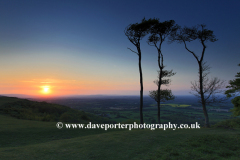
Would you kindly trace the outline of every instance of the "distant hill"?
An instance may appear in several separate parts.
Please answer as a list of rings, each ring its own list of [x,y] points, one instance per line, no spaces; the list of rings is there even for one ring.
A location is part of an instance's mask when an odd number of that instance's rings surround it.
[[[0,114],[2,114],[14,117],[20,119],[34,120],[41,121],[59,121],[64,122],[85,123],[91,122],[96,123],[112,123],[109,119],[100,117],[86,112],[74,109],[71,108],[63,105],[54,104],[45,102],[41,102],[31,101],[26,99],[22,99],[14,97],[10,97],[0,96]]]
[[[2,96],[7,97],[11,97],[24,98],[37,98],[37,96],[28,95],[20,94],[1,94],[0,97]]]

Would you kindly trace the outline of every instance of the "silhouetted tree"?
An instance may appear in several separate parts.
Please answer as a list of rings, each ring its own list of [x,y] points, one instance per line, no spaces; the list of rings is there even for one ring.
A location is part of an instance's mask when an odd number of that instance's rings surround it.
[[[228,99],[225,97],[221,95],[225,92],[224,91],[223,89],[227,86],[225,86],[225,81],[220,79],[216,77],[209,79],[208,77],[210,69],[209,65],[205,64],[207,63],[205,61],[202,65],[202,82],[203,86],[202,91],[203,91],[204,99],[205,104],[212,105],[210,104],[222,103],[226,101]],[[189,92],[199,98],[199,103],[204,103],[202,102],[200,85],[199,81],[190,82],[192,83],[191,90],[195,92]]]
[[[234,93],[239,93],[240,92],[240,73],[239,71],[236,76],[235,74],[235,77],[239,77],[239,78],[233,79],[235,80],[230,80],[229,83],[230,85],[226,87],[229,88],[231,88],[224,93],[228,96],[226,97],[230,97],[234,95],[236,94]],[[240,64],[237,65],[240,66]]]
[[[160,102],[164,102],[169,100],[173,100],[175,98],[172,93],[170,89],[160,89],[160,93],[159,90],[155,90],[149,91],[149,96],[155,100],[157,102],[158,106],[158,121],[159,125],[161,123],[160,118]],[[171,80],[169,79],[163,79],[166,77],[170,77],[176,74],[177,73],[174,73],[171,69],[170,71],[166,70],[162,70],[161,73],[161,81],[159,81],[160,73],[160,71],[158,71],[158,79],[153,82],[158,86],[164,85],[168,86],[170,84]]]
[[[230,90],[225,91],[225,93],[227,96],[228,97],[235,96],[235,94],[240,92],[240,73],[239,71],[235,77],[237,77],[236,79],[232,80],[229,81],[229,83],[230,85],[226,87],[231,89],[228,89]],[[239,116],[240,114],[240,96],[238,96],[231,100],[232,104],[233,102],[234,108],[230,111],[233,112],[234,117],[235,116]],[[240,66],[240,64],[237,65]]]
[[[149,19],[148,22],[151,26],[149,30],[150,34],[149,38],[148,39],[148,44],[155,47],[157,49],[158,55],[158,61],[159,73],[157,86],[158,86],[156,98],[157,98],[158,114],[158,123],[160,123],[160,102],[172,94],[170,90],[161,90],[161,85],[164,84],[162,78],[165,76],[172,76],[176,74],[171,71],[169,72],[165,70],[164,72],[163,70],[164,66],[163,62],[164,62],[162,51],[162,43],[174,32],[178,29],[178,26],[175,25],[175,21],[173,20],[161,22],[160,23],[159,19]],[[155,93],[155,91],[150,91],[150,95],[154,95]],[[163,95],[163,99],[162,97]]]
[[[165,102],[169,100],[173,100],[174,98],[173,94],[172,94],[171,90],[167,89],[161,89],[160,92],[161,97],[160,101],[163,102]],[[158,90],[151,90],[153,91],[149,91],[149,95],[152,99],[153,98],[157,103],[159,99],[157,95],[158,95]]]
[[[197,61],[198,62],[199,70],[199,93],[201,98],[202,108],[203,106],[203,111],[205,118],[205,125],[206,127],[210,127],[208,114],[207,111],[206,106],[206,102],[204,98],[204,92],[203,87],[204,89],[203,82],[203,69],[202,64],[203,66],[203,61],[205,53],[206,46],[205,43],[209,41],[212,42],[218,41],[217,40],[214,35],[212,30],[209,30],[205,28],[206,26],[202,24],[202,25],[195,26],[190,28],[189,27],[179,28],[177,33],[172,34],[171,39],[174,40],[179,41],[177,42],[182,43],[185,45],[185,49],[192,54]],[[200,57],[193,51],[188,48],[186,42],[190,42],[195,40],[199,40],[203,48],[202,49],[201,55]]]
[[[149,28],[149,24],[144,18],[141,22],[141,23],[130,24],[125,30],[125,34],[128,38],[131,43],[137,48],[137,52],[132,50],[133,49],[127,48],[129,49],[133,52],[137,54],[139,58],[138,61],[139,61],[138,65],[139,63],[140,82],[140,123],[143,124],[143,115],[142,111],[143,107],[143,80],[142,75],[141,60],[141,56],[140,39],[141,41],[143,37],[146,36],[147,33]]]
[[[238,96],[231,100],[232,104],[233,102],[234,108],[230,110],[232,111],[230,112],[233,112],[233,115],[236,116],[240,116],[240,96]]]

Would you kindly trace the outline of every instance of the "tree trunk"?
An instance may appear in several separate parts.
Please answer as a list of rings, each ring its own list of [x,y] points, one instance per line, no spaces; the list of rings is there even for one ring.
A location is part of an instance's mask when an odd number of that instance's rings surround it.
[[[160,68],[159,82],[158,87],[158,94],[157,92],[158,96],[158,103],[157,101],[158,109],[158,124],[162,123],[161,122],[160,117],[160,109],[161,105],[160,107],[161,96],[160,92],[161,86],[162,72],[162,69]]]
[[[160,117],[160,113],[161,105],[160,107],[161,96],[160,92],[162,81],[162,74],[163,66],[162,68],[163,64],[162,64],[162,66],[161,67],[160,59],[160,55],[161,51],[159,49],[158,51],[158,65],[160,70],[158,84],[158,94],[157,92],[158,96],[157,94],[158,99],[157,103],[158,107],[158,124],[162,123],[161,122]],[[162,62],[163,63],[163,59],[162,58]]]
[[[203,91],[203,78],[202,71],[203,73],[202,66],[202,61],[198,61],[199,67],[199,79],[200,87],[201,103],[202,103],[203,111],[205,118],[205,127],[210,127],[208,113],[207,114],[206,104]]]
[[[139,55],[139,66],[140,80],[140,123],[143,124],[143,111],[142,113],[143,107],[143,80],[142,75],[141,60],[141,51],[139,47],[138,51]]]

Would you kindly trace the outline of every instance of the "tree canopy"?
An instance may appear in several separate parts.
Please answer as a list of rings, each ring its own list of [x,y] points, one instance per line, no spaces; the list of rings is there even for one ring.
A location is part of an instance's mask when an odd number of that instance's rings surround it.
[[[129,40],[133,45],[135,45],[138,50],[140,49],[140,40],[148,34],[149,29],[149,25],[150,25],[148,21],[144,19],[142,19],[141,23],[139,23],[129,24],[126,28],[124,32],[125,32],[125,34]],[[135,53],[138,54],[140,53],[134,51],[129,48],[127,49],[129,49]]]
[[[164,102],[169,100],[173,100],[175,98],[170,89],[160,89],[160,94],[158,97],[158,90],[155,90],[149,91],[149,96],[155,100],[155,101],[160,103],[160,102]],[[169,77],[170,77],[176,74],[176,73],[172,71],[174,70],[164,70],[162,71],[163,75],[162,73],[162,78]],[[169,79],[162,79],[161,84],[162,85],[168,86],[170,84],[171,80]],[[157,86],[159,85],[159,81],[158,79],[154,81],[153,81]],[[159,76],[159,71],[158,74]],[[160,101],[159,100],[160,98]]]
[[[179,26],[178,25],[178,29],[176,32],[172,32],[170,39],[172,41],[176,41],[180,43],[184,43],[185,47],[186,50],[193,54],[193,55],[197,60],[198,62],[202,62],[203,60],[206,47],[205,43],[208,41],[213,42],[217,41],[216,36],[214,35],[212,30],[210,30],[206,29],[206,25],[202,24],[200,25],[199,25],[191,27],[186,27],[182,28]],[[192,51],[188,49],[186,42],[190,42],[195,40],[199,40],[203,47],[202,53],[200,59],[199,59],[198,55],[197,55]]]
[[[233,111],[233,116],[240,116],[240,96],[236,97],[230,101],[233,103],[234,107],[231,111],[232,113]]]
[[[160,101],[163,102],[165,102],[169,100],[173,100],[175,98],[171,91],[172,90],[166,89],[161,89],[160,92],[161,97]],[[149,91],[149,96],[157,102],[158,102],[158,90],[151,90],[153,91]]]
[[[232,80],[229,81],[229,83],[230,85],[226,87],[229,88],[231,88],[224,93],[228,96],[226,97],[232,97],[230,96],[234,95],[234,93],[240,92],[240,73],[239,71],[235,77],[238,77],[236,79]],[[240,66],[240,64],[237,65]]]

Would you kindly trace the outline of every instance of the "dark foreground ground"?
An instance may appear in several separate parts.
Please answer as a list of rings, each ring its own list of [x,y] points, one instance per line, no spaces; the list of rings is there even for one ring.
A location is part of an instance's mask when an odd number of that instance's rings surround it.
[[[19,118],[29,118],[28,113],[34,114],[38,116],[39,120],[47,120],[46,117],[53,116],[60,118],[64,115],[81,115],[79,121],[87,124],[88,118],[93,118],[96,122],[104,118],[96,117],[97,113],[93,115],[89,113],[70,109],[66,109],[66,107],[55,105],[25,101],[22,103],[16,103],[19,99],[2,97],[0,103],[0,109],[2,109],[0,116],[0,160],[29,159],[97,159],[152,159],[178,159],[183,160],[190,159],[203,160],[226,159],[235,160],[240,159],[240,119],[229,119],[231,113],[216,113],[212,111],[212,114],[221,117],[225,117],[230,120],[224,122],[223,119],[214,119],[221,122],[210,128],[190,129],[169,129],[165,130],[161,129],[152,130],[148,129],[133,129],[130,131],[127,129],[109,129],[106,131],[102,129],[84,129],[74,128],[68,129],[65,127],[59,130],[56,126],[57,121],[44,122],[42,121],[18,119]],[[163,114],[167,120],[175,114],[189,115],[190,120],[196,121],[196,116],[189,113],[194,111],[200,115],[200,111],[189,108],[190,103],[183,102],[178,104],[170,103],[163,108]],[[111,120],[119,121],[124,117],[119,118],[120,116],[137,115],[138,112],[133,109],[126,109],[127,103],[124,105],[120,104],[114,109],[107,107],[92,107],[93,111],[108,112]],[[145,109],[145,119],[149,118],[146,113],[155,114],[155,106],[150,103],[149,108]],[[57,115],[51,112],[54,107],[58,111],[67,110],[64,113]],[[37,106],[44,109],[44,113],[39,110],[32,108]],[[9,103],[7,108],[3,109],[5,103]],[[122,109],[116,111],[118,107]],[[115,115],[114,112],[120,113]],[[9,113],[15,117],[11,117]]]

